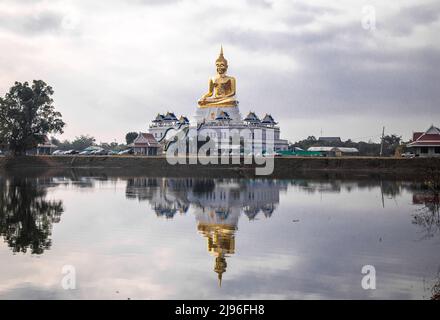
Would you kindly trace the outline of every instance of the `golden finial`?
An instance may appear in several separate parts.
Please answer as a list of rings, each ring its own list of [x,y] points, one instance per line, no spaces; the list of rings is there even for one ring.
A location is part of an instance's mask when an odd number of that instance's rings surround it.
[[[222,273],[219,273],[218,276],[218,283],[219,287],[221,287],[222,281]]]
[[[218,275],[218,281],[219,287],[221,287],[222,279],[222,274],[227,271],[226,270],[227,265],[226,260],[223,253],[221,251],[216,258],[215,261],[215,265],[214,270]]]
[[[221,48],[219,56],[216,61],[216,63],[220,62],[224,62],[227,66],[227,61],[224,57],[223,52],[223,48],[221,44]]]

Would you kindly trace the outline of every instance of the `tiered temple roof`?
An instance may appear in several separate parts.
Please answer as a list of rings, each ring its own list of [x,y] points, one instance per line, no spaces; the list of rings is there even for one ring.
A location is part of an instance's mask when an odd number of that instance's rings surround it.
[[[189,124],[189,120],[186,116],[182,115],[181,115],[179,119],[176,116],[173,112],[168,112],[165,114],[160,114],[158,113],[156,117],[151,121],[156,124],[169,123],[167,124],[176,122],[180,123]]]
[[[251,123],[260,123],[261,121],[257,115],[256,116],[255,112],[249,112],[249,113],[244,120],[245,121]]]
[[[231,119],[228,113],[224,111],[221,111],[218,116],[217,116],[215,120],[231,120]]]
[[[162,122],[164,120],[164,116],[163,115],[158,113],[156,117],[153,121],[154,122]]]
[[[165,115],[163,120],[166,121],[178,121],[178,119],[177,118],[173,112],[167,112],[166,115]]]
[[[266,114],[261,122],[263,124],[271,125],[275,125],[277,124],[273,118],[270,114]]]

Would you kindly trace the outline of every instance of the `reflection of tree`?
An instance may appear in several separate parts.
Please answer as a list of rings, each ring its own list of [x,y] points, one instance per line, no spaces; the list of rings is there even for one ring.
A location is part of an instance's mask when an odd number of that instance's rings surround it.
[[[439,276],[437,280],[437,283],[432,287],[431,291],[432,295],[431,299],[434,300],[440,300],[440,273]]]
[[[29,248],[33,254],[42,254],[45,249],[49,249],[51,245],[50,237],[53,223],[59,222],[63,209],[62,201],[50,201],[45,199],[46,195],[46,188],[42,187],[40,182],[36,179],[22,178],[14,177],[6,180],[0,179],[0,234],[5,240],[14,252],[26,252]]]
[[[440,216],[438,198],[437,199],[437,203],[426,203],[424,207],[418,210],[418,213],[413,215],[413,223],[420,226],[424,229],[425,233],[424,238],[429,238],[433,236],[440,231]]]
[[[393,199],[400,195],[402,191],[401,187],[402,187],[400,182],[394,181],[381,181],[380,184],[381,190],[383,194],[389,198]]]
[[[413,203],[425,205],[413,216],[413,223],[422,227],[425,232],[425,236],[422,238],[428,238],[433,237],[436,233],[440,232],[440,174],[437,172],[432,172],[424,183],[416,188],[418,189],[413,195]]]

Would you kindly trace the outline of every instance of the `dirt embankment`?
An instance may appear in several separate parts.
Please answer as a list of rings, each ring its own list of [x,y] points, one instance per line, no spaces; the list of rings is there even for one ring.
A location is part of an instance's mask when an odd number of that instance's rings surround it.
[[[202,176],[255,176],[255,165],[233,164],[214,164],[204,165],[200,164],[172,165],[163,157],[121,156],[27,156],[14,158],[6,157],[0,157],[0,168],[4,170],[17,170],[24,171],[37,168],[44,169],[102,169],[116,171],[129,171],[135,174],[149,174],[169,176],[189,176],[193,175]],[[413,177],[428,174],[434,170],[440,170],[440,158],[416,158],[412,159],[396,158],[361,157],[322,158],[281,157],[275,158],[274,169],[271,177],[278,178],[287,178],[304,174],[311,175],[315,173],[336,173],[350,176],[363,175],[393,175]]]

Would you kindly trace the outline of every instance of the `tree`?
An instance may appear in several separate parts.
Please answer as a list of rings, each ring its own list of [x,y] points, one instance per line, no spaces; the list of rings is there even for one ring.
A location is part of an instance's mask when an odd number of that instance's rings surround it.
[[[63,133],[63,128],[65,124],[61,118],[62,114],[54,110],[52,95],[55,91],[42,80],[34,80],[31,87],[28,82],[21,83],[16,81],[4,98],[0,98],[0,139],[9,145],[10,150],[16,155],[24,154],[29,149],[35,148],[38,144],[43,142],[48,133]]]
[[[394,155],[396,151],[396,150],[399,146],[401,141],[401,136],[400,136],[393,134],[391,135],[387,135],[383,137],[383,143],[384,147],[383,151],[384,155]]]
[[[133,132],[128,132],[125,137],[126,141],[127,146],[128,145],[132,143],[133,143],[133,141],[137,138],[138,134],[139,133]]]
[[[58,138],[52,137],[51,136],[50,141],[51,143],[57,146],[59,146],[61,144],[60,140],[56,139]]]
[[[399,145],[401,140],[401,136],[398,136],[394,134],[390,135],[385,135],[383,139],[385,144],[392,145]]]
[[[308,136],[307,139],[302,140],[295,143],[291,146],[292,150],[293,150],[294,147],[298,147],[304,150],[306,150],[310,147],[314,146],[317,144],[317,140],[316,137],[312,136]]]
[[[54,142],[54,144],[58,146],[59,149],[64,150],[68,150],[72,149],[72,146],[70,141],[66,139],[61,142],[58,143],[60,144],[55,144]]]
[[[111,148],[110,144],[106,142],[101,142],[99,146],[104,149],[106,150],[110,150]]]
[[[111,149],[115,149],[119,147],[119,144],[116,142],[111,142],[109,145]]]
[[[80,150],[82,150],[95,144],[96,139],[92,136],[86,135],[80,135],[80,136],[75,138],[70,144],[71,144],[71,149]]]

